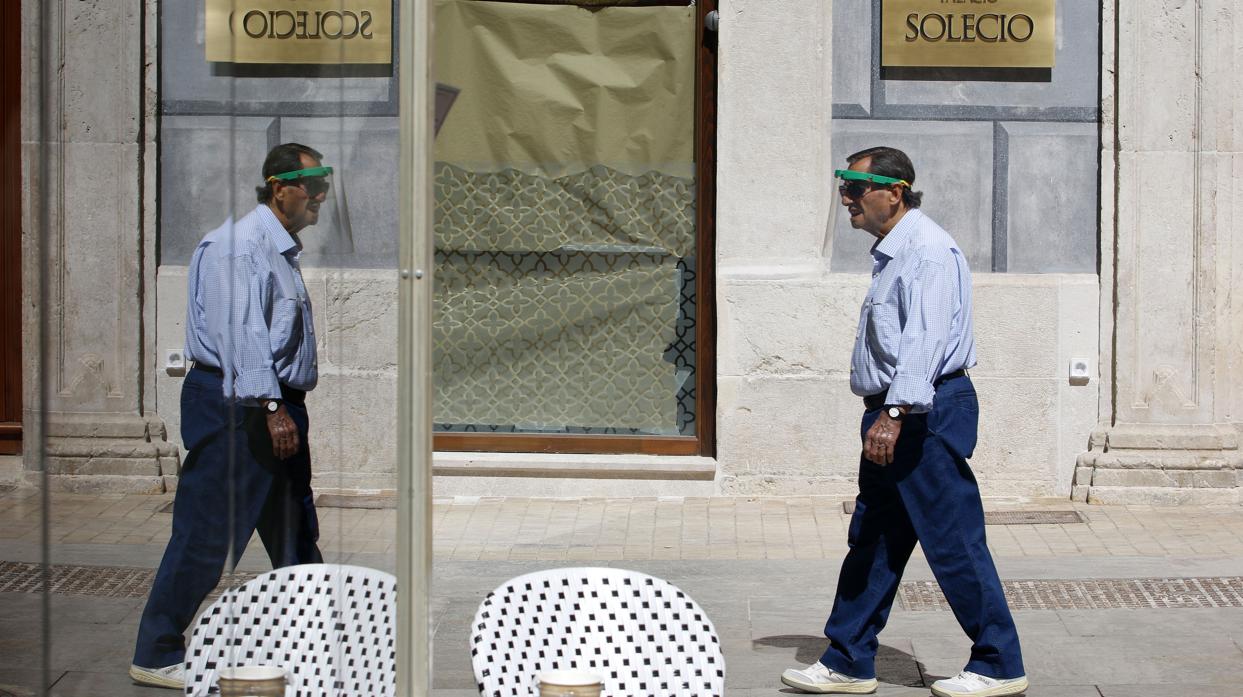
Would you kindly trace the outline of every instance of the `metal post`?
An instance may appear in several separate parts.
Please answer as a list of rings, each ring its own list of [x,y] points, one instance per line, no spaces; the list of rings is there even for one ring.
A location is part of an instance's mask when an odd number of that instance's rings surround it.
[[[431,0],[400,0],[398,21],[400,142],[399,167],[400,229],[398,395],[398,502],[397,565],[398,593],[397,696],[412,697],[430,695],[431,679],[430,595],[432,548],[431,499],[431,391],[432,265],[433,256],[431,167],[433,86],[431,64]]]

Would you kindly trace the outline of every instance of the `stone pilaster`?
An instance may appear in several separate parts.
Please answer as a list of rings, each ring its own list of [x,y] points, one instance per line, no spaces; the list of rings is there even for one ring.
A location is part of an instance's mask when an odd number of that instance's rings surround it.
[[[1113,317],[1101,334],[1112,355],[1112,391],[1103,401],[1105,421],[1092,437],[1090,450],[1079,457],[1074,489],[1076,499],[1106,502],[1239,503],[1243,456],[1239,446],[1240,327],[1243,320],[1229,290],[1243,280],[1239,263],[1243,250],[1236,212],[1243,209],[1238,191],[1243,181],[1243,81],[1240,76],[1242,14],[1231,0],[1173,3],[1160,0],[1129,0],[1115,3],[1118,37],[1115,69],[1116,110],[1106,110],[1107,144],[1117,138],[1113,154],[1103,159],[1103,187],[1116,195],[1116,212],[1103,222],[1106,254],[1112,250],[1112,271]]]
[[[152,362],[154,315],[147,296],[153,280],[156,71],[155,2],[121,3],[39,2],[24,0],[22,17],[25,51],[23,133],[27,194],[24,204],[24,336],[27,360],[27,401],[25,466],[31,479],[45,467],[56,488],[156,492],[165,490],[165,476],[176,474],[177,449],[166,440],[164,424],[154,415]]]

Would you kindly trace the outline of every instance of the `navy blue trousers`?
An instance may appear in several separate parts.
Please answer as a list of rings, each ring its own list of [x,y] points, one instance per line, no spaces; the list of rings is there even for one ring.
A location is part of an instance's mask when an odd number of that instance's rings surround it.
[[[974,641],[966,670],[1001,680],[1025,675],[1018,637],[985,537],[984,516],[977,483],[966,461],[975,448],[979,407],[973,385],[967,376],[944,381],[937,389],[932,412],[904,417],[893,464],[885,467],[861,458],[858,495],[848,534],[849,549],[842,566],[834,604],[823,633],[831,640],[820,662],[831,669],[856,678],[874,678],[879,633],[885,625],[905,567],[917,541],[921,545],[928,562],[962,629]],[[879,415],[879,409],[864,414],[860,431],[864,437]]]
[[[184,662],[184,634],[203,600],[217,584],[227,564],[236,564],[257,529],[273,567],[323,561],[317,546],[318,528],[311,487],[311,462],[307,443],[308,421],[305,405],[284,402],[299,431],[300,451],[282,462],[274,454],[262,410],[230,405],[223,399],[221,377],[195,368],[184,379],[181,397],[181,434],[188,453],[181,469],[173,509],[172,532],[139,625],[133,663],[145,667],[162,667]]]

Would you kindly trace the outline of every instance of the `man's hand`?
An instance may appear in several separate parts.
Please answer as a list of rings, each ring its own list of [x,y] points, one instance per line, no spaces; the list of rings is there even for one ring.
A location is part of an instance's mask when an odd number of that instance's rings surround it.
[[[892,464],[894,457],[894,450],[902,425],[902,421],[891,419],[883,408],[877,420],[869,429],[865,437],[863,453],[866,460],[877,464],[884,465]]]
[[[273,452],[278,459],[283,460],[295,455],[299,449],[299,437],[296,425],[288,413],[285,406],[281,404],[276,412],[266,414],[267,426],[271,437]]]

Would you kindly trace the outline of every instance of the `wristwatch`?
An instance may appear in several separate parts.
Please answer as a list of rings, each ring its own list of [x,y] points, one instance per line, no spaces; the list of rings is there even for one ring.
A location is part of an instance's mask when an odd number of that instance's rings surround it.
[[[903,418],[904,414],[903,410],[898,406],[891,406],[886,406],[886,412],[890,419],[895,420],[900,420]]]
[[[267,414],[276,414],[280,407],[280,400],[270,399],[264,402],[263,407]]]

